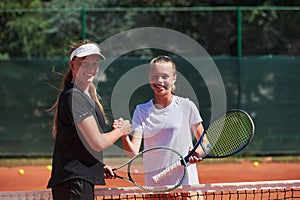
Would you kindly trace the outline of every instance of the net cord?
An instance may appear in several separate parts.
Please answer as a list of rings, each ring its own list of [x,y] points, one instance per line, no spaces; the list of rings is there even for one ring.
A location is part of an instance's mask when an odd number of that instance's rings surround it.
[[[160,194],[185,193],[192,192],[199,192],[204,194],[211,192],[218,192],[223,194],[228,193],[232,191],[237,191],[237,193],[241,192],[247,195],[246,191],[252,192],[266,190],[282,190],[286,191],[288,189],[296,191],[300,191],[300,180],[286,180],[282,181],[268,181],[254,182],[224,183],[204,184],[200,184],[188,186],[181,186],[174,190],[166,192],[160,192]],[[46,190],[19,191],[8,191],[0,192],[0,200],[5,199],[5,200],[18,199],[33,199],[52,200],[52,194],[50,189]],[[95,188],[95,196],[97,197],[105,196],[140,195],[159,194],[158,192],[150,192],[144,191],[136,187],[121,187],[117,188]]]
[[[269,181],[253,182],[225,183],[203,184],[199,184],[187,186],[181,186],[169,192],[161,192],[162,194],[173,193],[187,193],[192,191],[195,192],[200,192],[204,193],[213,191],[214,192],[219,192],[242,191],[264,190],[273,189],[296,188],[300,188],[300,180],[287,180],[283,181]],[[121,187],[117,188],[99,188],[95,189],[95,196],[104,196],[124,194],[130,195],[135,194],[151,194],[151,192],[146,192],[141,190],[137,187]],[[155,192],[156,195],[160,192]]]

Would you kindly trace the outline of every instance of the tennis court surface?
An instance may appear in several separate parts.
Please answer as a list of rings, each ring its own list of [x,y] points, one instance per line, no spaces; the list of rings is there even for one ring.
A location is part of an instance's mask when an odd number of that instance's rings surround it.
[[[253,166],[253,162],[249,161],[244,161],[232,163],[207,163],[203,162],[197,165],[201,184],[196,186],[182,187],[168,193],[160,194],[153,194],[139,190],[126,181],[118,180],[107,180],[107,186],[97,186],[95,193],[97,199],[217,199],[296,199],[300,199],[300,161],[286,162],[277,162],[261,161],[258,167]],[[0,200],[9,199],[51,199],[51,191],[45,189],[48,180],[51,172],[44,166],[17,166],[11,167],[8,166],[4,167],[0,167]],[[24,174],[20,175],[17,171],[21,168],[24,169]]]

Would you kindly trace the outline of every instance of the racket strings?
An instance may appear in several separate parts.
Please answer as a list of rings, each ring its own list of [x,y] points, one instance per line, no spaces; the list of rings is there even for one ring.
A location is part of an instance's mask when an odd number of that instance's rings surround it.
[[[217,157],[228,155],[234,153],[240,149],[248,143],[251,134],[252,134],[253,130],[251,121],[247,115],[241,112],[233,112],[225,114],[225,116],[213,122],[210,126],[206,133],[206,135],[210,145],[210,147],[207,151],[208,155],[219,156]]]
[[[159,186],[168,186],[171,188],[178,187],[182,182],[186,173],[186,169],[184,165],[181,165],[169,174],[165,175],[162,179],[157,182],[153,180],[153,176],[154,176],[165,170],[169,168],[176,163],[184,159],[180,154],[173,150],[168,148],[154,148],[149,150],[148,150],[142,154],[138,155],[130,164],[129,169],[128,167],[130,177],[136,185],[144,188],[144,189],[153,191],[152,188]]]

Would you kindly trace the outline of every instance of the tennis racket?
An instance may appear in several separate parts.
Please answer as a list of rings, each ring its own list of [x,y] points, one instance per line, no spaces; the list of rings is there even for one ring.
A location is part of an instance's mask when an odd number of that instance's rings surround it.
[[[220,158],[227,157],[233,155],[237,153],[243,149],[249,144],[252,139],[254,135],[254,129],[255,129],[253,121],[249,115],[245,111],[236,109],[225,112],[227,113],[221,115],[211,122],[204,130],[200,138],[189,153],[184,159],[184,161],[178,161],[169,167],[152,177],[153,180],[158,183],[166,176],[170,176],[171,173],[179,167],[183,163],[188,163],[191,156],[196,154],[198,157],[207,158]]]
[[[182,183],[186,173],[186,164],[181,154],[174,150],[170,148],[161,146],[150,148],[142,151],[128,161],[118,167],[112,169],[114,173],[114,177],[122,179],[128,181],[132,183],[139,188],[146,191],[155,192],[164,192],[172,190],[180,186]],[[173,173],[169,175],[165,175],[163,179],[158,183],[153,181],[152,177],[170,167],[174,162],[180,160],[182,161],[181,166],[174,169]]]

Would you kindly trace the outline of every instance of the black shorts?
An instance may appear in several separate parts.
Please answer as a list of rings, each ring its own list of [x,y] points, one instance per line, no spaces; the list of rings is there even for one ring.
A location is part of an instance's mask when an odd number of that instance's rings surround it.
[[[80,179],[72,179],[70,180],[65,182],[59,185],[52,188],[52,192],[53,200],[94,200],[94,185],[87,181]]]

